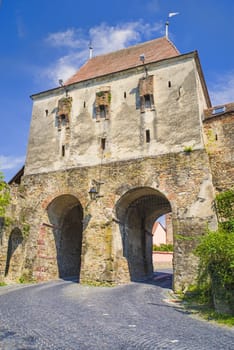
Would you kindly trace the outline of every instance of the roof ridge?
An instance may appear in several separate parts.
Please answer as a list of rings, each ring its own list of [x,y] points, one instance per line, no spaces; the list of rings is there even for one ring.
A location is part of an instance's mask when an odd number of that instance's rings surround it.
[[[164,36],[147,41],[143,42],[114,51],[95,56],[92,58],[87,60],[78,70],[78,71],[65,82],[65,85],[69,85],[78,82],[102,76],[138,66],[142,63],[139,60],[139,54],[145,54],[146,58],[146,64],[162,60],[167,58],[174,57],[180,55],[180,53],[175,46],[169,39]]]
[[[138,47],[151,43],[155,41],[158,41],[163,39],[167,39],[169,43],[171,43],[173,47],[173,45],[166,37],[160,37],[158,38],[157,38],[143,42],[132,45],[124,48],[113,51],[107,52],[108,53],[99,54],[95,56],[90,59],[91,60],[97,57],[100,57],[123,51]],[[178,51],[175,46],[174,47],[175,48],[177,52]]]

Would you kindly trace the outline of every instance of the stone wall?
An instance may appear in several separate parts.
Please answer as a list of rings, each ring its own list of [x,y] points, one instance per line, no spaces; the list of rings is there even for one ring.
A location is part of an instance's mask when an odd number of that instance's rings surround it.
[[[234,181],[234,111],[225,114],[213,115],[209,112],[203,124],[204,129],[205,137],[206,148],[209,155],[212,172],[213,183],[217,192],[227,190],[233,187]],[[234,105],[230,104],[233,110],[234,109]]]
[[[57,234],[60,230],[59,225],[70,210],[76,206],[81,208],[83,219],[82,245],[80,275],[81,280],[106,280],[120,283],[134,279],[134,270],[132,279],[129,268],[139,265],[145,273],[145,277],[150,274],[152,262],[144,249],[147,245],[146,238],[142,233],[151,230],[155,219],[171,210],[173,223],[175,250],[174,257],[174,283],[175,289],[183,289],[195,279],[197,264],[192,251],[196,244],[196,237],[204,233],[207,225],[215,227],[216,223],[215,215],[212,209],[212,202],[214,198],[211,176],[207,154],[201,150],[188,153],[183,152],[129,161],[104,164],[98,166],[72,169],[63,171],[33,175],[24,177],[21,186],[21,194],[24,198],[24,220],[30,228],[29,234],[23,241],[24,253],[17,259],[22,271],[14,272],[9,267],[9,277],[18,278],[23,274],[28,274],[38,281],[49,280],[60,276],[59,272],[58,247]],[[93,179],[102,181],[100,193],[101,197],[94,201],[90,201],[88,193]],[[139,257],[132,262],[129,249],[136,250]],[[127,202],[122,201],[121,208],[117,210],[118,203],[129,193],[131,194]],[[6,248],[10,233],[5,231],[4,236],[4,245]],[[139,239],[131,234],[133,228],[139,231]],[[127,241],[126,232],[132,235],[132,241]],[[139,217],[144,224],[143,228],[137,224]],[[66,200],[61,200],[59,205],[59,197],[66,195]],[[121,218],[126,218],[126,223],[120,222]],[[141,239],[145,240],[143,248]],[[74,220],[74,216],[70,216],[70,220]],[[142,266],[144,258],[146,266]],[[50,214],[48,208],[53,208]],[[58,204],[54,205],[56,199]],[[169,206],[165,207],[166,202]]]

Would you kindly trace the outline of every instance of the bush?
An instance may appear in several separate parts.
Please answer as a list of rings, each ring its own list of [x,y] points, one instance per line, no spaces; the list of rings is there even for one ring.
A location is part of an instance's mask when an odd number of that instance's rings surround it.
[[[5,215],[5,210],[8,205],[10,201],[9,187],[8,186],[4,181],[4,177],[2,173],[0,171],[0,217],[4,217]]]
[[[230,189],[217,195],[216,198],[215,207],[216,205],[217,214],[219,222],[219,226],[223,228],[228,231],[234,231],[234,189]]]
[[[234,232],[228,232],[221,228],[214,232],[210,232],[205,236],[203,236],[195,252],[200,258],[200,281],[206,280],[208,275],[215,275],[223,285],[228,284],[234,282]]]
[[[234,190],[230,190],[219,194],[216,198],[216,205],[219,221],[218,231],[208,231],[207,235],[202,237],[194,253],[200,258],[198,282],[198,288],[202,290],[205,286],[209,286],[212,296],[215,309],[219,312],[234,315],[234,224]]]
[[[173,244],[161,244],[160,246],[154,245],[153,246],[153,251],[157,251],[172,252],[173,250]]]

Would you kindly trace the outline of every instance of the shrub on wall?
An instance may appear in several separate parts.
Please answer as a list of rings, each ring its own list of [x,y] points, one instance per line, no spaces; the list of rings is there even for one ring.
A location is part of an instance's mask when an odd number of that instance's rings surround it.
[[[4,177],[2,173],[0,171],[0,217],[4,217],[5,216],[5,212],[6,208],[9,203],[10,199],[9,188],[5,181],[4,182]]]
[[[212,297],[214,306],[217,312],[234,315],[234,223],[234,188],[217,195],[216,200],[216,205],[219,221],[218,231],[209,231],[208,234],[202,237],[195,251],[196,255],[198,255],[200,259],[198,284],[200,289],[205,288],[210,290]]]
[[[222,192],[216,196],[216,204],[217,214],[219,222],[219,226],[223,227],[225,230],[234,232],[234,188],[223,192]]]

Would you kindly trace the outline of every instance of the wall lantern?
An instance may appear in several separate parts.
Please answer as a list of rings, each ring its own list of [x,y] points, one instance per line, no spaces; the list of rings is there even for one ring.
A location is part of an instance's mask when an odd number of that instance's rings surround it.
[[[104,197],[98,193],[100,193],[100,186],[105,183],[99,181],[93,180],[92,181],[92,185],[88,193],[89,193],[90,199],[92,200],[96,200],[97,198]]]
[[[91,200],[95,200],[96,199],[98,194],[97,189],[93,186],[92,186],[89,191],[88,194],[89,192],[90,198]]]

